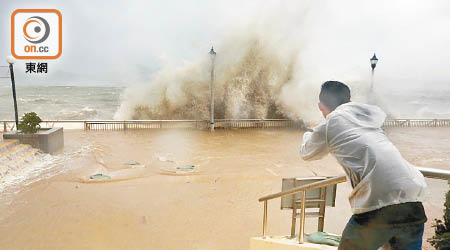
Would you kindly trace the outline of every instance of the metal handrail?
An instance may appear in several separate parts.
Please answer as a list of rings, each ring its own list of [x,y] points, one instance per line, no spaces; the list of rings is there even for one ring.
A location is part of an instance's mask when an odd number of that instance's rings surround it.
[[[418,170],[427,178],[431,178],[445,180],[450,180],[450,170],[439,169],[431,168],[417,167]]]
[[[260,202],[269,200],[289,195],[297,193],[303,191],[307,191],[313,189],[324,187],[330,185],[341,183],[346,181],[346,177],[347,176],[344,175],[340,176],[329,178],[325,180],[315,182],[284,191],[262,197],[259,200]]]
[[[97,122],[122,122],[125,120],[118,120],[106,119],[104,120],[43,120],[43,122]],[[261,118],[263,119],[216,119],[214,120],[221,121],[295,121],[297,120],[283,119],[267,119]],[[426,122],[426,121],[430,122],[437,121],[450,121],[450,119],[389,119],[384,122],[393,122],[398,121],[396,122],[417,121],[422,121]],[[135,122],[142,122],[163,121],[172,122],[191,121],[210,121],[208,120],[201,119],[197,120],[126,120],[124,121]],[[0,122],[16,122],[13,120],[0,120]]]
[[[52,119],[54,120],[43,120],[40,124],[52,124],[49,126],[53,126],[57,124],[61,124],[70,126],[75,125],[78,129],[91,130],[117,130],[140,129],[168,128],[201,129],[209,127],[209,120],[149,120],[58,120]],[[300,120],[278,119],[215,119],[216,127],[225,128],[304,128],[304,123]],[[12,130],[14,126],[10,127],[9,124],[15,125],[14,120],[3,120],[3,131]]]
[[[181,129],[205,129],[210,125],[208,120],[128,120],[57,120],[43,120],[41,124],[52,127],[58,124],[66,129],[103,130],[113,130],[156,129],[176,128]],[[239,119],[233,120],[219,119],[215,121],[216,127],[225,129],[232,128],[296,128],[300,129],[305,127],[301,120],[275,119]],[[4,120],[0,123],[3,123],[3,131],[5,132],[14,130],[15,126],[15,122],[12,120]]]
[[[49,126],[53,126],[56,124],[63,124],[72,127],[77,126],[77,129],[91,130],[116,130],[139,129],[170,128],[199,129],[203,129],[210,126],[209,121],[200,119],[196,120],[58,120],[54,119],[52,120],[45,120],[41,122],[44,124],[53,124]],[[292,128],[305,129],[305,123],[301,120],[279,119],[215,119],[216,128]],[[450,119],[396,119],[392,120],[386,120],[383,125],[383,127],[450,127]],[[0,123],[3,123],[3,131],[12,130],[15,126],[15,120],[4,120]]]
[[[204,121],[208,121],[209,123],[209,120],[202,119],[194,120],[196,119],[186,120],[160,120],[162,119],[154,120],[118,120],[108,119],[105,119],[101,120],[44,120],[41,122],[95,122],[125,122],[123,121],[130,122],[158,122],[162,121],[167,122],[193,122],[197,121],[199,122]],[[282,119],[267,119],[261,118],[263,119],[214,119],[217,121],[296,121],[298,120]],[[0,120],[0,122],[15,122],[15,120]]]
[[[335,177],[301,186],[282,192],[280,192],[262,197],[258,200],[261,202],[264,202],[263,228],[263,238],[266,234],[267,224],[267,204],[268,200],[269,200],[297,193],[302,192],[302,197],[300,213],[300,222],[299,239],[299,243],[304,243],[304,228],[305,222],[304,224],[306,213],[305,214],[306,192],[312,189],[325,187],[331,185],[337,184],[346,181],[346,175]]]
[[[204,121],[208,121],[206,120],[42,120],[43,123],[48,122],[65,122],[69,123],[74,122],[74,123],[87,122],[121,122],[119,123],[128,122],[173,122],[187,122]],[[16,122],[13,120],[1,120],[0,122]]]
[[[263,237],[267,236],[266,235],[267,225],[267,205],[268,201],[277,198],[302,192],[302,196],[300,216],[299,242],[301,245],[304,241],[305,208],[306,198],[306,192],[313,189],[327,187],[325,186],[334,185],[340,183],[345,182],[347,177],[344,175],[339,176],[316,182],[293,188],[285,191],[272,194],[259,198],[259,202],[264,202],[263,227]],[[430,168],[416,167],[426,178],[431,178],[445,180],[450,180],[450,170]]]

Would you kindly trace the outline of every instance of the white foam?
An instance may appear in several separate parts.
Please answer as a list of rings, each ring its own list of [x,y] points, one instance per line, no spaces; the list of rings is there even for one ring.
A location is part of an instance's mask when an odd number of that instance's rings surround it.
[[[88,153],[91,147],[89,145],[85,145],[76,151],[72,152],[64,152],[56,155],[52,155],[38,152],[33,156],[28,158],[24,161],[19,162],[14,165],[4,166],[8,168],[1,177],[0,186],[0,195],[2,198],[2,202],[7,203],[11,202],[13,195],[20,191],[22,186],[26,186],[41,180],[52,177],[63,172],[70,170],[67,166],[73,166],[66,163],[70,162],[74,157],[82,157]]]

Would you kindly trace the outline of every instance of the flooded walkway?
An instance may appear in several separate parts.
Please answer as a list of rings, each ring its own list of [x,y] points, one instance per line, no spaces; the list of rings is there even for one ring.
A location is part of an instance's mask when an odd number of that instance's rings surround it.
[[[65,151],[58,157],[59,172],[49,179],[39,180],[22,188],[10,205],[2,203],[0,213],[7,214],[0,223],[0,246],[10,249],[248,249],[249,238],[261,235],[262,204],[257,201],[259,197],[281,190],[281,177],[333,176],[343,174],[341,168],[331,155],[320,161],[306,162],[301,160],[298,153],[303,132],[296,130],[251,130],[218,130],[214,132],[193,130],[154,130],[117,132],[65,130]],[[450,128],[392,128],[386,132],[405,157],[417,166],[450,169]],[[347,198],[351,188],[346,183],[338,185],[337,208],[327,208],[325,231],[340,234],[351,213]],[[431,223],[434,217],[442,216],[444,193],[449,188],[445,181],[427,180],[430,186],[430,198],[425,204],[429,219],[426,231],[426,238],[432,235]],[[279,199],[269,203],[269,235],[290,234],[290,211],[280,211]],[[307,219],[306,232],[313,232],[316,228],[316,219]],[[91,180],[90,175],[103,174],[112,178],[103,180]]]

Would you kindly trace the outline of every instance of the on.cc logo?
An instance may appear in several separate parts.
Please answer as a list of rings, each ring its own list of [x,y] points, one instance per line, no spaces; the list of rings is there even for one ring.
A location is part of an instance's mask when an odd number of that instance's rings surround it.
[[[23,27],[23,32],[26,40],[32,43],[36,44],[44,42],[48,37],[50,33],[50,27],[48,23],[44,18],[38,16],[35,16],[28,18]]]
[[[59,58],[62,52],[62,15],[57,9],[15,9],[11,15],[11,55],[17,59],[55,59]]]

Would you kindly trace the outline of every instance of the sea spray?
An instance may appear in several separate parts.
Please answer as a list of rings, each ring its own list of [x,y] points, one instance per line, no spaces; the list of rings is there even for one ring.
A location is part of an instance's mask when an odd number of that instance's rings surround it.
[[[256,34],[251,37],[245,38],[240,41],[231,41],[223,46],[216,59],[214,88],[215,92],[215,117],[228,119],[249,118],[283,118],[287,116],[280,103],[279,96],[284,85],[292,78],[292,74],[296,61],[296,56],[284,57],[280,55],[278,49]],[[181,67],[172,70],[164,69],[157,73],[150,84],[146,86],[135,86],[127,89],[124,94],[123,100],[115,118],[120,119],[207,119],[209,115],[209,89],[210,85],[209,72],[212,66],[206,56],[196,63],[187,63]]]
[[[214,44],[216,50],[214,91],[215,95],[215,119],[269,118],[280,118],[301,119],[307,122],[321,120],[320,113],[316,107],[321,83],[334,77],[350,86],[355,101],[362,100],[368,86],[356,72],[342,72],[339,64],[329,68],[331,58],[324,58],[323,52],[327,49],[318,47],[310,36],[318,33],[305,24],[305,20],[312,21],[308,4],[301,4],[295,11],[282,4],[276,4],[259,13],[248,23],[237,26],[220,41]],[[210,77],[211,63],[208,57],[209,44],[202,57],[185,62],[181,65],[163,64],[159,71],[152,74],[148,82],[133,84],[124,91],[121,98],[121,104],[114,116],[115,119],[209,119],[210,91]]]

